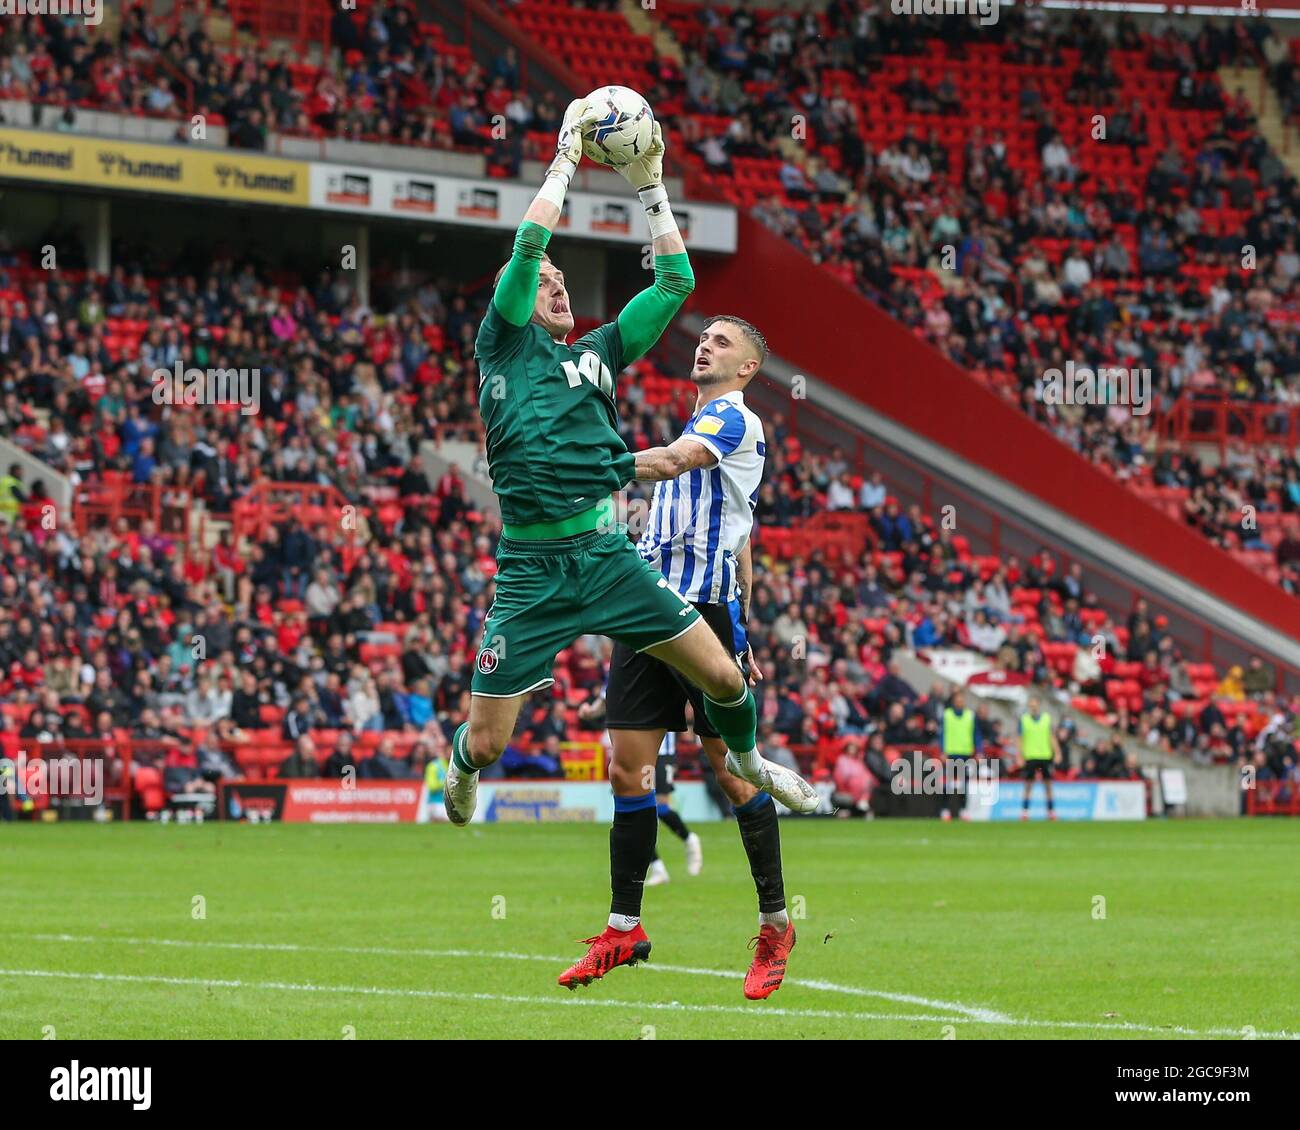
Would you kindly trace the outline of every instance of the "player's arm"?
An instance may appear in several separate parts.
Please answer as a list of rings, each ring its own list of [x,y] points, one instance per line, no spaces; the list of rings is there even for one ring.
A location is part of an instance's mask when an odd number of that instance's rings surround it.
[[[630,364],[646,354],[663,333],[694,288],[694,277],[684,242],[671,211],[666,190],[662,183],[662,167],[665,148],[660,124],[656,121],[652,141],[644,156],[617,170],[636,191],[645,211],[651,235],[654,258],[654,283],[631,300],[618,316],[617,323],[623,347],[623,365]]]
[[[548,169],[543,185],[529,206],[516,235],[512,256],[494,292],[493,305],[504,320],[515,327],[526,325],[531,319],[536,300],[541,260],[554,229],[559,222],[566,193],[581,156],[582,129],[597,113],[585,99],[575,99],[568,107],[558,136],[556,155]]]
[[[646,449],[636,453],[634,479],[643,482],[654,482],[674,479],[694,469],[711,468],[717,464],[718,459],[715,453],[688,433],[680,437],[670,445]]]
[[[672,479],[693,470],[713,467],[733,453],[746,441],[748,429],[744,415],[725,399],[716,399],[708,404],[687,426],[682,435],[669,446],[646,449],[635,454],[633,478],[639,481],[658,481]]]

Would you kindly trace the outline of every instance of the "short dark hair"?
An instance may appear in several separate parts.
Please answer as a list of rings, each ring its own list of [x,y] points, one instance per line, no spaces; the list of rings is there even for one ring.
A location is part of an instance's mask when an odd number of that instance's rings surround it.
[[[499,283],[501,278],[509,264],[508,262],[500,267],[496,273],[493,284],[494,289]],[[546,262],[551,262],[548,255],[543,253],[541,257],[541,261]]]
[[[768,352],[768,345],[764,336],[759,329],[746,319],[731,314],[723,314],[708,318],[705,323],[706,327],[718,321],[725,321],[738,327],[745,338],[757,353],[760,366],[765,362]]]

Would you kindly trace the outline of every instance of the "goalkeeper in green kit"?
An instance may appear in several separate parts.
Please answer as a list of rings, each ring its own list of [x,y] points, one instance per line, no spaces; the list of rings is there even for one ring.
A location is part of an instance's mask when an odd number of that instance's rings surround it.
[[[456,730],[443,795],[450,822],[463,826],[474,816],[478,771],[501,757],[526,696],[551,684],[553,659],[583,633],[603,634],[664,661],[703,690],[709,719],[732,753],[737,774],[798,812],[815,810],[818,794],[794,772],[764,760],[755,749],[756,703],[738,664],[695,610],[641,557],[615,520],[613,494],[632,480],[636,463],[619,434],[614,377],[653,346],[695,286],[691,267],[662,183],[663,141],[658,123],[646,154],[617,170],[639,192],[653,240],[655,283],[632,299],[616,319],[567,345],[574,324],[563,274],[545,253],[581,154],[581,132],[600,118],[596,108],[579,98],[566,111],[554,160],[516,235],[512,257],[502,269],[475,343],[489,469],[504,518],[495,599],[486,621],[472,679],[469,720]],[[592,941],[591,953],[559,979],[570,988],[649,955],[650,945],[640,924],[641,893],[655,843],[657,818],[653,758],[646,764],[611,764],[615,814],[610,840],[613,899],[608,930]]]

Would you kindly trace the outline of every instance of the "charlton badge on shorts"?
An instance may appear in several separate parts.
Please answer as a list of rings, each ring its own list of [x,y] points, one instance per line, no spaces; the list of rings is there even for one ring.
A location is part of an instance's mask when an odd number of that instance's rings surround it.
[[[480,650],[477,661],[477,668],[480,673],[490,675],[495,671],[499,663],[499,655],[490,647],[485,647]]]

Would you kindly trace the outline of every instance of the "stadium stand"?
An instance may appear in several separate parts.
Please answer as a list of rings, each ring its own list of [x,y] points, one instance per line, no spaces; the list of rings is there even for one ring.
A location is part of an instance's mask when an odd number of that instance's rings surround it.
[[[673,119],[709,183],[898,317],[953,359],[1154,505],[1173,512],[1244,563],[1293,593],[1300,578],[1300,480],[1294,284],[1300,261],[1284,218],[1295,205],[1295,178],[1259,134],[1245,94],[1221,89],[1218,68],[1271,55],[1277,37],[1264,23],[1218,29],[1211,23],[1190,43],[1173,29],[1144,33],[1130,16],[1103,26],[1081,13],[1048,25],[1041,10],[1010,12],[992,36],[956,20],[945,38],[925,38],[917,25],[870,18],[870,7],[837,2],[812,15],[669,2],[662,13],[689,65],[689,83],[651,62],[643,75],[661,115]],[[1122,405],[1050,404],[1043,395],[1043,369],[1076,365],[1151,370],[1151,400],[1141,415]],[[512,18],[578,65],[583,50],[552,33],[562,15],[555,4],[530,0],[511,9]],[[982,126],[1010,102],[1020,108],[1018,127],[987,136]],[[1221,450],[1218,461],[1200,459],[1188,444],[1209,439]],[[1082,145],[1101,121],[1109,146]]]
[[[361,312],[331,284],[284,302],[282,290],[222,261],[206,279],[137,279],[138,294],[83,277],[52,280],[15,262],[4,266],[0,336],[21,342],[7,360],[6,434],[79,484],[73,523],[47,528],[36,483],[14,487],[15,513],[3,543],[7,602],[0,616],[1,712],[8,735],[74,749],[108,732],[142,779],[136,790],[159,805],[167,789],[147,791],[154,771],[176,786],[199,770],[256,776],[343,768],[339,736],[348,730],[355,764],[437,756],[466,709],[466,678],[492,575],[496,520],[472,510],[456,474],[428,484],[412,453],[430,427],[472,432],[469,401],[478,378],[454,324],[478,313],[426,287],[386,318]],[[763,566],[754,592],[757,659],[769,674],[763,705],[765,739],[828,772],[846,745],[883,731],[890,746],[934,740],[934,702],[888,674],[895,647],[962,645],[1076,694],[1073,704],[1121,730],[1202,759],[1242,757],[1260,734],[1288,717],[1266,670],[1237,685],[1181,655],[1139,607],[1126,625],[1114,625],[1074,575],[1062,576],[1048,554],[1026,563],[979,556],[915,507],[904,513],[878,480],[853,476],[844,460],[810,455],[778,425],[758,511]],[[167,360],[168,344],[188,364],[200,349],[252,350],[267,371],[272,391],[257,417],[217,407],[203,410],[191,432],[148,400],[125,395],[141,365]],[[538,741],[558,702],[565,741],[589,743],[598,724],[605,651],[586,640],[559,658],[556,689],[539,696],[522,736]],[[642,361],[625,387],[625,428],[635,446],[670,438],[687,385]],[[371,548],[324,515],[357,504]],[[1090,640],[1099,631],[1113,641],[1110,660],[1089,668]],[[209,550],[193,524],[197,514],[227,527]],[[1122,757],[1099,766],[1082,750],[1074,770],[1125,772]],[[299,328],[273,327],[289,310]],[[293,373],[292,396],[276,377]]]
[[[0,495],[0,748],[113,752],[118,795],[145,811],[227,776],[416,773],[465,716],[475,639],[489,603],[499,521],[474,507],[456,470],[430,483],[418,458],[422,441],[478,436],[472,336],[486,295],[481,280],[438,280],[371,311],[335,276],[309,281],[224,259],[195,274],[118,263],[110,276],[40,270],[30,248],[0,252],[0,433],[74,484],[74,505],[54,522],[46,485],[14,474]],[[1239,39],[1148,37],[1121,20],[1116,44],[1098,42],[1086,18],[1056,27],[1009,19],[1002,44],[893,38],[844,2],[803,18],[665,2],[661,7],[691,74],[624,29],[628,60],[701,176],[1137,491],[1294,591],[1300,554],[1298,465],[1263,442],[1296,425],[1293,286],[1300,260],[1273,232],[1295,185],[1212,75],[1216,65],[1255,49]],[[754,619],[765,749],[829,778],[840,757],[932,746],[947,692],[910,686],[891,665],[898,648],[961,646],[1050,687],[1114,732],[1199,761],[1256,762],[1261,781],[1294,779],[1300,702],[1281,700],[1267,663],[1224,671],[1183,652],[1140,601],[1120,623],[1099,604],[1083,573],[1051,556],[984,555],[842,456],[809,453],[795,430],[775,421],[760,505]],[[503,176],[549,141],[563,107],[550,92],[530,97],[512,51],[485,67],[407,5],[367,6],[330,24],[331,52],[314,63],[264,50],[223,53],[204,37],[170,38],[129,13],[117,43],[78,44],[50,23],[3,39],[0,96],[66,109],[97,108],[183,119],[198,111],[229,127],[232,144],[263,149],[272,132],[488,151],[493,112],[525,125],[522,147],[490,167]],[[528,709],[516,743],[526,758],[551,734],[572,745],[563,768],[576,776],[601,772],[587,751],[600,732],[605,642],[584,639],[559,658],[555,684]],[[1150,364],[1158,402],[1149,417],[1043,405],[1032,384],[1045,358]],[[138,378],[177,362],[260,368],[266,383],[259,415],[229,405],[165,415]],[[622,377],[623,429],[633,448],[674,437],[692,391],[652,357]],[[583,76],[581,40],[558,33],[567,4],[527,0],[504,13]],[[1112,125],[1119,156],[1084,159],[1076,142],[1107,67],[1124,75]],[[1071,775],[1124,777],[1137,771],[1113,738],[1090,748],[1062,728]],[[984,100],[1013,98],[1023,109],[1018,133],[963,145]],[[1225,457],[1216,466],[1190,447],[1212,393]],[[1245,273],[1225,232],[1246,226],[1260,265]],[[782,145],[792,112],[806,117],[806,151]],[[1258,513],[1258,537],[1244,538],[1237,514],[1247,498]],[[1074,76],[1064,89],[1044,83],[1040,56]],[[981,712],[986,749],[1001,749],[997,721]],[[1116,299],[1137,315],[1113,331]]]

